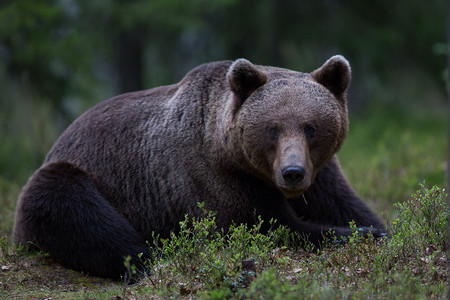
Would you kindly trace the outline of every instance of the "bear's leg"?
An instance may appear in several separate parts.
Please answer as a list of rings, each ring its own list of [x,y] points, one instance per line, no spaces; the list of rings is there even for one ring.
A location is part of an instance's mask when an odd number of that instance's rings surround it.
[[[294,210],[290,201],[279,201],[276,206],[272,206],[269,214],[260,213],[263,219],[276,219],[279,225],[283,225],[286,226],[305,240],[319,248],[330,242],[336,242],[340,243],[346,240],[353,233],[348,222],[346,223],[334,224],[328,221],[321,219],[320,221],[307,219],[306,214],[300,217],[298,211]],[[384,229],[373,227],[364,226],[359,228],[359,232],[364,235],[367,235],[370,230],[375,237],[385,236]],[[258,211],[268,211],[269,205]]]
[[[87,274],[110,278],[117,280],[124,276],[130,276],[124,265],[124,257],[131,256],[130,264],[135,264],[140,269],[144,269],[138,253],[143,253],[142,259],[148,258],[149,250],[146,244],[126,219],[122,216],[103,198],[94,181],[88,174],[69,163],[60,162],[45,165],[34,174],[24,188],[18,202],[14,235],[16,244],[28,247],[37,246],[40,250],[47,252],[61,264]]]
[[[334,232],[334,235],[339,238],[351,235],[352,233],[349,226],[350,221],[354,221],[360,232],[365,235],[372,231],[373,237],[382,237],[387,235],[385,227],[375,214],[371,210],[356,194],[347,181],[342,171],[336,158],[334,156],[321,171],[317,175],[314,182],[304,194],[299,199],[287,199],[290,208],[285,208],[284,212],[277,212],[282,216],[286,216],[290,214],[291,209],[295,213],[289,218],[284,217],[279,220],[286,220],[285,224],[302,235],[308,236],[309,241],[316,245],[321,245],[324,236],[329,231]],[[279,205],[280,210],[283,207]]]
[[[335,236],[340,242],[343,237],[351,236],[352,232],[348,225],[346,226],[333,226],[332,224],[323,222],[315,222],[307,219],[305,215],[299,216],[298,206],[292,205],[292,201],[285,200],[277,202],[277,205],[263,202],[259,202],[257,214],[262,216],[263,220],[277,219],[277,224],[286,226],[293,232],[297,233],[305,241],[307,241],[317,247],[322,247],[325,240],[332,241]],[[266,225],[265,230],[270,228]],[[296,199],[295,201],[304,201],[302,200]]]
[[[385,231],[385,227],[378,218],[371,210],[357,195],[350,186],[343,173],[336,158],[334,156],[324,168],[320,171],[311,187],[305,192],[303,202],[300,198],[297,203],[302,206],[299,211],[304,218],[316,223],[323,224],[328,224],[334,226],[339,226],[348,227],[350,221],[354,221],[357,227],[372,227],[381,231]]]

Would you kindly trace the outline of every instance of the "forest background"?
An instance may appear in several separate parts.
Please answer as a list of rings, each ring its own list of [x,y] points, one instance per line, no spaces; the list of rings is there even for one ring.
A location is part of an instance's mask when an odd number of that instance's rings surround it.
[[[203,0],[181,1],[174,0],[94,1],[68,0],[2,0],[0,6],[0,235],[11,241],[16,199],[27,179],[41,164],[51,146],[64,129],[80,114],[97,103],[120,93],[150,88],[179,81],[187,71],[202,63],[244,57],[256,64],[277,66],[305,72],[313,71],[334,54],[343,54],[352,66],[352,83],[349,91],[350,131],[346,142],[338,155],[344,171],[354,188],[387,223],[395,217],[393,203],[407,200],[421,182],[445,188],[445,169],[447,158],[447,60],[446,27],[447,2],[442,0],[377,1],[341,0],[304,1],[292,0]]]
[[[351,133],[359,131],[359,122],[370,121],[369,115],[376,114],[380,122],[389,124],[364,134],[366,140],[356,141],[357,148],[346,150],[355,155],[369,143],[376,143],[385,133],[399,126],[414,139],[415,133],[408,126],[414,118],[427,119],[432,123],[445,118],[446,92],[445,79],[446,51],[445,36],[446,2],[437,0],[427,1],[374,1],[369,4],[359,1],[307,1],[285,0],[242,1],[228,0],[210,1],[198,0],[186,2],[171,0],[137,1],[82,1],[72,0],[50,1],[15,0],[2,2],[0,6],[0,121],[1,130],[0,171],[2,180],[23,184],[32,171],[38,167],[52,144],[65,127],[85,110],[103,100],[120,93],[149,88],[178,81],[191,68],[206,62],[244,57],[257,64],[272,65],[310,73],[337,52],[343,55],[351,62],[353,76],[349,97],[351,120],[355,118],[355,124],[351,124]],[[438,169],[425,171],[413,181],[429,179],[431,183],[444,183],[442,165]],[[445,161],[445,141],[442,148],[429,149],[427,154]],[[428,134],[444,139],[445,128]],[[406,167],[417,162],[408,161]]]

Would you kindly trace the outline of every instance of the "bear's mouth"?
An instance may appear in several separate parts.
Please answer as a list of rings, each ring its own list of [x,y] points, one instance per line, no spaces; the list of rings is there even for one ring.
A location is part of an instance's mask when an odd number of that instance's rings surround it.
[[[275,179],[275,183],[277,187],[282,193],[286,198],[296,198],[302,195],[309,187],[311,183],[311,179],[309,175],[307,174],[301,181],[293,182],[286,181],[281,174],[277,174],[274,179]]]
[[[283,186],[278,186],[278,189],[282,192],[285,197],[290,199],[299,197],[306,191],[309,186],[304,187],[304,186],[293,187]]]

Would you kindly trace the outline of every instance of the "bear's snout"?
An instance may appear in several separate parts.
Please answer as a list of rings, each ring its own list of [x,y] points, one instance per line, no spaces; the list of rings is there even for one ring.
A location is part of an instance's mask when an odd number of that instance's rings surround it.
[[[277,147],[275,159],[273,165],[273,175],[274,182],[280,191],[288,198],[298,197],[302,193],[311,185],[311,176],[312,164],[309,158],[308,147],[306,140],[298,137],[298,135],[291,135],[279,140]]]
[[[301,182],[305,176],[306,171],[304,167],[300,166],[294,166],[288,166],[282,169],[282,176],[286,183],[291,186],[295,186]]]

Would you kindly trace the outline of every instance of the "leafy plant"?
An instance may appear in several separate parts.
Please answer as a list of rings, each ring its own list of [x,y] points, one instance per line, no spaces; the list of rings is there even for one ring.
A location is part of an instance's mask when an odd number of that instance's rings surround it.
[[[154,243],[158,248],[153,250],[153,257],[150,268],[156,271],[158,279],[149,278],[153,282],[163,283],[166,287],[176,281],[183,283],[181,290],[190,292],[202,289],[210,290],[222,287],[234,290],[245,286],[241,265],[242,260],[251,258],[256,261],[256,269],[260,271],[275,261],[273,251],[281,241],[290,241],[293,237],[287,228],[281,226],[275,227],[275,221],[270,222],[272,228],[265,235],[260,231],[264,222],[260,217],[256,224],[250,227],[245,224],[233,225],[228,229],[221,229],[216,226],[215,212],[205,212],[205,216],[201,218],[190,218],[186,215],[184,221],[180,222],[180,229],[178,234],[172,233],[170,239],[164,239]],[[203,208],[203,204],[198,205]]]
[[[446,202],[447,195],[444,190],[434,186],[428,190],[422,182],[416,193],[412,195],[412,198],[402,203],[396,203],[394,206],[398,212],[398,217],[391,223],[392,240],[402,244],[399,250],[407,255],[413,249],[423,250],[427,247],[432,244],[436,246],[440,249],[445,249],[447,234],[447,227],[450,212]]]
[[[52,295],[70,296],[82,298],[114,297],[131,298],[145,298],[154,296],[164,298],[247,299],[261,298],[284,299],[312,298],[321,299],[352,298],[443,298],[447,290],[447,258],[445,252],[445,226],[449,217],[445,191],[437,187],[427,188],[421,183],[418,190],[409,200],[395,205],[398,215],[388,227],[389,237],[378,240],[370,236],[362,239],[354,223],[349,224],[355,230],[344,245],[333,244],[319,251],[309,252],[298,247],[298,237],[285,227],[276,225],[275,221],[270,221],[271,229],[267,232],[262,231],[263,220],[259,219],[254,226],[236,224],[227,229],[217,228],[215,213],[205,211],[202,218],[185,218],[180,224],[180,230],[169,238],[162,240],[156,236],[151,247],[153,260],[146,262],[151,274],[135,285],[120,285],[95,278],[87,277],[54,264],[44,255],[26,255],[12,248],[7,239],[3,239],[0,244],[0,260],[3,270],[0,286],[0,296],[11,295],[34,298]],[[242,260],[254,259],[254,271],[243,270]],[[36,291],[36,282],[49,287],[51,291]],[[133,267],[128,263],[131,273]]]
[[[281,226],[271,230],[266,235],[260,232],[262,220],[249,229],[246,225],[234,225],[228,231],[217,230],[213,213],[208,212],[205,218],[191,220],[187,217],[181,224],[181,233],[172,236],[171,240],[165,240],[159,260],[152,266],[161,272],[149,278],[153,282],[171,277],[164,285],[162,296],[195,294],[209,299],[232,298],[252,298],[295,299],[299,297],[333,298],[340,297],[346,298],[359,297],[406,297],[413,298],[417,295],[427,295],[432,297],[444,294],[447,275],[445,250],[446,226],[449,215],[445,200],[446,196],[443,190],[435,186],[430,189],[421,184],[419,190],[407,201],[395,204],[399,216],[389,227],[389,237],[378,240],[371,235],[365,238],[361,236],[354,222],[349,223],[354,232],[347,240],[345,245],[330,244],[330,247],[316,252],[305,252],[292,244],[291,232],[286,228]],[[254,258],[257,263],[256,273],[252,282],[245,284],[240,264],[241,259]],[[285,246],[279,241],[288,241],[289,247]],[[400,287],[407,287],[407,293]],[[174,286],[174,282],[184,283]]]

